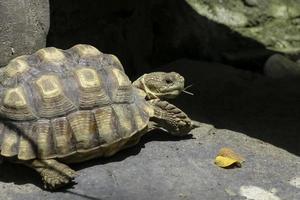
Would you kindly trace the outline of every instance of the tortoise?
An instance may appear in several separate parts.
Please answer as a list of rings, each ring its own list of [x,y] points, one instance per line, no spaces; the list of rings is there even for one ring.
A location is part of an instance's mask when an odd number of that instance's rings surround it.
[[[176,136],[185,136],[196,126],[186,114],[178,108],[164,100],[177,97],[184,88],[184,78],[176,72],[153,72],[142,76],[132,83],[126,75],[121,63],[115,55],[101,53],[96,47],[85,44],[78,44],[67,50],[63,50],[53,47],[43,48],[31,55],[20,56],[10,61],[7,66],[0,69],[0,157],[14,163],[20,163],[33,169],[39,173],[46,189],[56,189],[71,183],[78,174],[66,164],[81,162],[95,158],[111,156],[120,150],[134,145],[138,143],[142,135],[154,129],[162,129]]]

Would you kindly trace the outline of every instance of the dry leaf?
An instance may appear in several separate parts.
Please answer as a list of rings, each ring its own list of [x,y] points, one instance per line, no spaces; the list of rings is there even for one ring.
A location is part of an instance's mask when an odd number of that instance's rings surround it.
[[[231,166],[234,164],[237,164],[238,166],[238,161],[235,160],[231,158],[221,156],[217,156],[215,159],[215,164],[218,166],[223,168]]]
[[[239,162],[244,162],[245,160],[242,156],[236,153],[231,149],[227,147],[223,148],[221,148],[218,154],[218,156],[222,156],[231,158],[237,160]]]
[[[240,155],[234,152],[232,149],[228,148],[221,148],[216,158],[215,159],[215,164],[219,166],[219,167],[223,167],[223,168],[232,166],[236,166],[241,167],[241,163],[245,161],[245,159]]]

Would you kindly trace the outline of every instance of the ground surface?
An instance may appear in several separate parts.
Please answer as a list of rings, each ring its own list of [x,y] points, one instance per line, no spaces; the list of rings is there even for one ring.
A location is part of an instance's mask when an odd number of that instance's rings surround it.
[[[190,90],[196,94],[192,96],[182,95],[176,103],[195,119],[207,123],[193,131],[189,137],[180,140],[158,131],[145,136],[139,145],[119,153],[111,158],[96,160],[71,166],[81,174],[75,179],[76,184],[69,188],[53,193],[42,190],[39,176],[34,172],[24,167],[7,163],[0,165],[0,200],[78,199],[173,199],[186,200],[213,199],[296,200],[300,199],[300,186],[299,115],[300,94],[297,80],[282,81],[270,79],[262,76],[220,65],[184,60],[170,64],[170,68],[176,71],[181,71],[189,82],[195,84]],[[245,157],[246,161],[241,168],[223,169],[215,166],[213,162],[218,150],[223,147],[230,147]],[[213,124],[216,128],[207,124]]]

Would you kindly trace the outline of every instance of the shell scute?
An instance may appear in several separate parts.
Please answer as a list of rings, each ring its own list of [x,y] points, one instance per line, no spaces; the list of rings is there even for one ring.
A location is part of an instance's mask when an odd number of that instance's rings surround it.
[[[109,79],[109,84],[111,98],[113,102],[118,103],[133,103],[134,101],[134,96],[133,89],[131,83],[131,82],[127,76],[126,77],[125,73],[117,68],[110,68],[107,72]]]
[[[10,128],[5,127],[4,131],[3,129],[4,134],[1,143],[2,141],[1,150],[1,155],[3,156],[10,157],[14,156],[18,154],[18,145],[19,139],[18,135],[15,131],[8,129]]]
[[[93,89],[101,86],[101,81],[98,75],[96,70],[91,68],[80,68],[75,71],[77,77],[79,81],[80,86],[84,89],[88,90],[89,89]]]
[[[5,68],[3,72],[4,73],[4,77],[10,78],[15,76],[20,75],[25,72],[29,70],[30,67],[28,62],[27,61],[28,56],[24,55],[26,56],[23,56],[17,57],[10,61],[8,65]]]
[[[36,85],[37,85],[41,95],[43,99],[51,99],[59,96],[62,95],[62,87],[58,79],[55,75],[42,75],[41,77],[36,80]]]
[[[114,104],[113,107],[114,112],[114,116],[118,125],[118,134],[123,138],[130,136],[134,131],[135,129],[134,124],[134,120],[132,120],[131,111],[129,108],[129,105],[125,104]]]
[[[71,113],[67,118],[73,132],[77,151],[88,149],[97,146],[102,143],[101,139],[98,134],[97,127],[94,117],[91,111],[87,110],[84,110],[73,113]]]
[[[43,62],[60,62],[66,59],[66,57],[63,52],[63,51],[54,47],[49,47],[38,50],[36,53],[35,53],[39,59]]]
[[[1,115],[9,118],[15,120],[28,120],[35,119],[37,118],[27,99],[26,95],[23,88],[20,86],[18,86],[14,88],[10,88],[6,89],[4,93],[2,98],[2,102],[0,106],[0,113]]]
[[[81,67],[75,70],[75,78],[79,87],[78,97],[79,99],[79,104],[80,108],[86,109],[95,107],[96,106],[101,106],[108,105],[110,102],[110,98],[107,93],[105,87],[105,83],[102,76],[96,71],[96,69],[89,67]]]
[[[96,121],[99,137],[103,139],[105,142],[106,143],[111,143],[117,139],[120,138],[120,135],[118,134],[116,125],[114,119],[114,113],[112,108],[109,104],[108,106],[97,108],[93,110],[94,116],[94,117]]]
[[[72,50],[81,58],[85,58],[99,56],[103,54],[96,48],[90,45],[82,44],[78,44],[74,46],[70,49]]]
[[[70,125],[66,117],[62,117],[60,118],[56,118],[52,120],[51,121],[54,138],[55,143],[55,147],[57,154],[61,156],[68,155],[75,152],[76,150],[76,146],[74,136]]]
[[[40,98],[36,101],[38,110],[39,116],[49,118],[66,114],[71,111],[76,109],[76,106],[74,104],[65,94],[63,86],[57,76],[53,75],[43,75],[35,81],[36,87],[37,85],[37,90]]]
[[[50,121],[48,120],[39,120],[38,122],[34,124],[32,131],[33,133],[31,134],[36,134],[36,142],[35,142],[37,149],[37,157],[42,158],[49,158],[54,156],[55,154],[53,134],[51,134],[51,130]]]

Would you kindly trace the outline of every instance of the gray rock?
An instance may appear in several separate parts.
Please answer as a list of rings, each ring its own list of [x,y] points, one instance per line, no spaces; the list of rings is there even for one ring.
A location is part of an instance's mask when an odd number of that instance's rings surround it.
[[[30,54],[43,47],[46,45],[46,38],[48,31],[50,22],[49,21],[49,7],[48,0],[2,0],[0,3],[0,67],[6,65],[9,60],[20,55]]]
[[[225,1],[215,0],[210,1],[204,0],[186,0],[199,15],[204,16],[215,22],[222,24],[246,37],[248,37],[260,43],[269,49],[279,52],[293,54],[300,52],[299,38],[298,34],[300,29],[299,23],[300,9],[300,5],[298,0],[289,0],[285,1],[279,0],[262,0],[258,1],[252,0],[229,0]]]
[[[264,66],[264,71],[265,75],[274,78],[280,78],[299,77],[300,75],[300,66],[298,62],[293,61],[285,56],[278,54],[274,54],[267,60]]]
[[[300,198],[299,187],[290,180],[299,180],[300,176],[299,166],[300,161],[298,157],[264,142],[248,137],[243,134],[227,130],[218,130],[204,123],[202,127],[192,131],[193,137],[180,140],[167,136],[160,132],[152,133],[144,138],[140,144],[117,155],[112,158],[80,164],[73,167],[79,170],[80,175],[76,180],[77,184],[72,188],[67,189],[52,193],[40,189],[35,174],[25,168],[6,166],[1,168],[0,183],[1,200],[28,200],[43,199],[47,200],[62,199],[150,199],[179,199],[243,199],[260,193],[254,200],[268,199],[273,200],[285,199],[296,200]],[[244,156],[246,161],[241,168],[224,169],[218,167],[213,163],[218,150],[223,147],[230,147]]]

